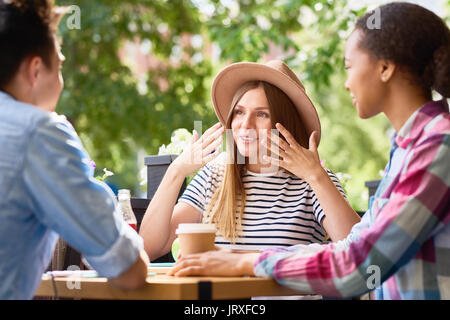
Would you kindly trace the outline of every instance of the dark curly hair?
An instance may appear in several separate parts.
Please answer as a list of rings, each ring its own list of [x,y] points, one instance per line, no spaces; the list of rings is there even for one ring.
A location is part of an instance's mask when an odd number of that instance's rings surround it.
[[[379,15],[381,19],[379,29],[370,27],[369,18],[373,15],[374,11],[367,13],[357,21],[356,28],[362,31],[362,37],[358,45],[376,58],[390,60],[408,72],[415,83],[422,87],[430,98],[433,89],[446,98],[450,97],[450,32],[448,27],[442,19],[432,12],[418,5],[402,2],[397,2],[384,5],[374,10],[380,10]]]
[[[55,48],[55,35],[58,24],[62,14],[55,9],[52,0],[0,0],[0,89],[9,83],[16,73],[22,61],[29,56],[34,55],[41,57],[44,63],[47,67],[51,67],[51,58]]]

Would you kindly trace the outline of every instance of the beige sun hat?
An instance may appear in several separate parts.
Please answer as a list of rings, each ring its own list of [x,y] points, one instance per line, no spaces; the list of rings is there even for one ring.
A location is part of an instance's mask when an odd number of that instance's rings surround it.
[[[212,85],[211,96],[216,114],[220,122],[225,125],[230,111],[233,98],[238,89],[248,82],[253,81],[264,81],[277,87],[285,93],[295,105],[304,123],[306,131],[309,137],[313,131],[317,131],[316,140],[318,146],[321,135],[321,128],[319,118],[316,110],[312,102],[306,94],[304,86],[295,74],[283,61],[277,60],[272,60],[264,64],[249,62],[242,62],[231,64],[220,71],[215,78]]]

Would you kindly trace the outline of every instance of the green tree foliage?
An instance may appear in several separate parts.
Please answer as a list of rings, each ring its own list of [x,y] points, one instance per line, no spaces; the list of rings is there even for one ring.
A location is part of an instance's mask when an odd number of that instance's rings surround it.
[[[323,137],[319,151],[327,166],[333,170],[351,174],[353,179],[346,185],[352,205],[361,210],[368,204],[361,194],[365,189],[364,180],[379,179],[378,172],[386,163],[388,140],[386,133],[389,127],[384,119],[378,118],[361,122],[352,107],[350,98],[344,89],[343,50],[346,37],[356,19],[363,11],[349,10],[344,1],[324,0],[315,1],[305,0],[130,0],[126,1],[112,0],[58,0],[57,5],[77,5],[81,10],[81,29],[71,29],[67,21],[70,17],[70,11],[61,22],[61,32],[66,60],[63,69],[65,85],[57,110],[68,117],[75,127],[100,172],[104,166],[116,174],[110,179],[120,186],[135,189],[139,181],[137,160],[145,154],[156,154],[160,145],[169,143],[172,130],[179,128],[193,129],[195,120],[203,120],[203,130],[217,122],[210,99],[210,88],[213,77],[222,67],[232,62],[245,61],[261,62],[275,45],[283,52],[282,58],[299,74],[320,114],[323,131]],[[150,60],[140,61],[141,57],[126,51],[131,42],[141,49]]]
[[[210,63],[207,59],[195,65],[190,65],[185,60],[175,67],[166,64],[164,70],[155,70],[149,73],[146,83],[147,93],[142,95],[138,90],[138,80],[128,67],[119,58],[118,51],[129,41],[136,39],[150,41],[152,54],[163,62],[168,60],[182,33],[197,33],[202,25],[198,19],[198,10],[186,1],[86,1],[75,2],[81,8],[81,29],[70,29],[64,19],[60,27],[63,39],[63,52],[67,57],[62,71],[65,79],[65,88],[58,106],[58,111],[66,115],[74,124],[91,156],[97,163],[97,168],[107,167],[116,172],[117,183],[125,187],[132,187],[137,179],[136,152],[138,147],[145,148],[150,153],[154,153],[162,142],[170,138],[170,132],[176,127],[190,127],[195,119],[199,119],[202,114],[201,110],[208,98],[206,77],[210,77],[212,70]],[[166,91],[162,92],[158,86],[158,80],[162,73],[169,83]],[[58,5],[72,5],[73,1],[58,1]],[[185,88],[188,82],[193,90],[187,95]],[[210,111],[209,119],[214,115]]]

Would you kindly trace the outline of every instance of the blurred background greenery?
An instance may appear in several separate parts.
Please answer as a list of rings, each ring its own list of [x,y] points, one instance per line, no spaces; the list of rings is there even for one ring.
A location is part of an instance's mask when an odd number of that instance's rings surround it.
[[[286,0],[94,0],[56,0],[57,5],[77,5],[80,9],[80,29],[73,29],[73,10],[62,21],[60,27],[66,59],[63,68],[65,86],[57,110],[73,123],[91,157],[97,164],[97,174],[102,175],[104,167],[116,173],[108,181],[119,188],[130,188],[134,196],[144,196],[145,192],[140,185],[139,171],[144,167],[144,156],[157,154],[160,146],[170,142],[171,133],[178,128],[194,129],[194,120],[203,121],[203,130],[217,122],[210,98],[210,89],[213,77],[222,68],[230,63],[241,61],[263,62],[275,58],[284,60],[299,76],[318,111],[323,131],[319,152],[327,167],[334,171],[347,174],[345,188],[352,206],[357,210],[367,209],[368,194],[363,182],[378,179],[388,159],[389,138],[393,131],[388,122],[382,115],[364,121],[358,118],[344,84],[346,76],[343,63],[345,40],[359,16],[382,1]],[[438,14],[448,20],[450,0],[437,1]]]

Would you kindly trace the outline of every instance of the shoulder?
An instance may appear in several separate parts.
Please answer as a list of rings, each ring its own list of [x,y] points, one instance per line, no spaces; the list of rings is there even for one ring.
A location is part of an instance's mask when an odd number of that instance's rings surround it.
[[[81,143],[72,125],[67,121],[65,117],[59,115],[54,112],[48,112],[30,104],[15,100],[4,93],[0,92],[0,104],[2,111],[2,116],[0,119],[0,130],[4,132],[14,132],[15,141],[26,141],[26,145],[38,144],[44,147],[47,147],[53,144],[66,144],[70,143],[80,145]]]
[[[88,164],[90,160],[88,153],[84,148],[83,144],[72,125],[66,119],[66,118],[55,113],[48,113],[36,126],[30,137],[26,153],[29,160],[35,163],[37,158],[41,159],[41,163],[48,161],[54,164],[56,169],[56,163],[61,164],[69,161],[82,162],[83,171],[90,172],[90,167],[84,168],[84,164]]]
[[[450,132],[440,132],[429,133],[425,136],[421,137],[420,141],[413,146],[411,150],[407,155],[405,161],[405,170],[401,172],[406,176],[415,173],[422,173],[426,171],[433,173],[434,176],[439,177],[448,177],[450,173]]]
[[[436,112],[436,109],[431,109],[430,108],[426,109],[420,110],[419,114],[416,118],[411,130],[414,135],[414,130],[420,132],[417,136],[416,141],[413,146],[413,148],[420,146],[423,144],[440,144],[443,139],[448,141],[450,134],[450,116],[449,112],[445,110],[441,110],[441,112]]]
[[[429,139],[436,136],[450,136],[450,114],[447,112],[442,112],[429,121],[425,126],[421,135],[420,140],[424,140]]]
[[[450,163],[449,159],[450,153],[450,116],[448,112],[443,112],[432,119],[426,124],[416,142],[412,145],[410,157],[413,158],[420,157],[421,160],[425,162],[444,157],[446,162]]]
[[[42,117],[38,124],[37,129],[45,130],[46,129],[50,130],[59,131],[66,134],[71,135],[77,136],[77,135],[73,127],[64,115],[60,115],[55,112],[48,112],[45,117]]]
[[[41,117],[38,123],[36,123],[33,134],[33,139],[36,141],[45,141],[51,143],[58,143],[75,145],[80,148],[82,143],[77,134],[71,123],[67,120],[65,116],[52,112],[53,113],[48,113],[43,117]]]
[[[15,100],[0,91],[0,104],[2,111],[2,115],[0,122],[5,129],[13,130],[17,133],[21,132],[31,134],[40,126],[49,121],[51,114],[30,104]]]

